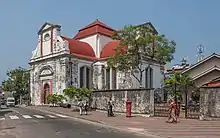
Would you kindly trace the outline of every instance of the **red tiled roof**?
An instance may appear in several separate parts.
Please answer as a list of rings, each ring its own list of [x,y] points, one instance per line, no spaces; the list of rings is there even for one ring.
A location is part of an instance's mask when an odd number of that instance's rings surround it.
[[[96,57],[92,47],[87,43],[72,39],[61,36],[62,38],[63,39],[68,41],[69,43],[69,49],[71,54],[81,55],[84,56],[93,58]]]
[[[113,41],[112,41],[105,45],[100,54],[100,58],[104,58],[114,56],[116,53],[116,51],[115,51],[117,47],[118,45],[119,47],[120,41],[121,40],[115,40]],[[125,47],[125,52],[127,49],[127,47]]]
[[[211,82],[206,85],[209,87],[219,87],[220,86],[220,82],[219,81],[217,82]]]
[[[220,77],[218,77],[205,84],[202,86],[213,87],[220,87]]]
[[[113,33],[114,30],[108,26],[98,20],[96,20],[96,21],[79,30],[79,31],[74,38],[75,39],[79,39],[83,38],[96,34],[100,34],[110,37],[114,34]]]

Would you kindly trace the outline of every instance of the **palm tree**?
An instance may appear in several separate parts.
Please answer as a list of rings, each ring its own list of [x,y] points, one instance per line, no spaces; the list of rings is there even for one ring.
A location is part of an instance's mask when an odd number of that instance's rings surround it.
[[[188,93],[189,87],[195,87],[195,84],[192,78],[186,74],[182,74],[181,77],[182,75],[181,80],[181,84],[184,91],[185,97],[185,118],[187,118],[187,114],[188,100]]]
[[[177,96],[180,95],[181,95],[181,94],[177,92],[176,87],[180,85],[181,83],[181,73],[174,73],[173,76],[165,80],[165,85],[171,88],[173,88],[174,85],[174,89],[171,89],[170,91],[170,95],[175,97],[175,102],[177,100]]]
[[[175,96],[175,100],[177,103],[177,95],[181,96],[184,94],[181,92],[184,92],[185,96],[185,117],[187,117],[187,108],[188,104],[187,106],[188,101],[187,100],[189,87],[195,87],[193,79],[188,75],[186,74],[182,74],[178,72],[179,73],[174,73],[174,75],[168,79],[164,81],[166,82],[165,83],[168,87],[172,86],[170,87],[174,86],[174,90],[171,90],[171,95],[174,95]],[[177,85],[181,90],[180,89],[178,93],[176,89]]]

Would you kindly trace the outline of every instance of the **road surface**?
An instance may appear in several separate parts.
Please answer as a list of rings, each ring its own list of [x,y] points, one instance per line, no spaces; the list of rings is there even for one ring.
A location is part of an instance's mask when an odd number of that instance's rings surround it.
[[[67,116],[62,115],[58,114],[54,115],[48,114],[38,111],[28,109],[19,107],[18,108],[14,108],[4,109],[0,111],[0,138],[143,138],[140,136],[134,135],[129,133],[121,132],[112,129],[106,128],[99,126],[80,122],[67,118]]]

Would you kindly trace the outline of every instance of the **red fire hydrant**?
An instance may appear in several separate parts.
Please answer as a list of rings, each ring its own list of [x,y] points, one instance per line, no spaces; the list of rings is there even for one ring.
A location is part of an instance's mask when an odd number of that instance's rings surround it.
[[[132,102],[128,100],[127,102],[126,100],[126,117],[131,117],[131,106]]]

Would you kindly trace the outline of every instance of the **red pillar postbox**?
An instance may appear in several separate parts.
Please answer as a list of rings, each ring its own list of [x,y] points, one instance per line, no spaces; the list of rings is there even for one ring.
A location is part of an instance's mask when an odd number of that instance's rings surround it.
[[[128,100],[127,102],[126,100],[126,117],[131,117],[131,106],[132,102]]]

